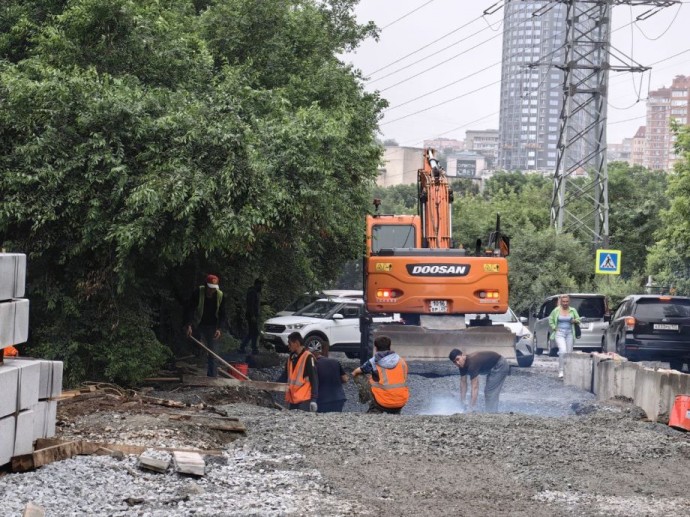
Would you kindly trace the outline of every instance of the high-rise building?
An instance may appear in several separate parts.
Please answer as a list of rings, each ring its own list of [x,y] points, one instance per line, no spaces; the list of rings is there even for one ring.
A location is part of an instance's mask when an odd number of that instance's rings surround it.
[[[632,140],[632,146],[631,161],[632,165],[639,165],[644,166],[645,142],[646,126],[640,126],[636,132]]]
[[[647,101],[646,122],[646,128],[643,165],[654,170],[671,170],[677,158],[674,149],[675,138],[671,131],[671,119],[682,125],[687,124],[690,119],[690,76],[675,76],[670,87],[665,87],[649,92]]]
[[[560,3],[538,16],[531,15],[544,6],[544,2],[512,1],[506,3],[504,9],[504,23],[498,154],[498,169],[553,172],[556,168],[561,108],[563,104],[563,72],[554,65],[564,62],[564,45],[566,36],[565,5]],[[586,121],[576,121],[584,127]]]
[[[498,131],[493,129],[488,130],[467,130],[465,134],[465,141],[468,151],[474,151],[480,153],[487,158],[491,165],[493,165],[497,156],[498,146]]]

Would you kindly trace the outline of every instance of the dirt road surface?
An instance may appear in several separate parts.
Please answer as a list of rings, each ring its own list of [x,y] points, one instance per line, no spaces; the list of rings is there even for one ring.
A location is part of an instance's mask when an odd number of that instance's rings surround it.
[[[136,472],[136,459],[117,460],[107,457],[82,457],[49,465],[29,474],[10,474],[0,477],[0,507],[17,516],[29,499],[43,505],[50,515],[380,515],[392,516],[499,515],[615,515],[619,516],[685,514],[690,505],[687,477],[690,470],[690,439],[686,433],[646,421],[640,410],[626,401],[598,404],[589,394],[563,385],[555,376],[555,359],[539,358],[531,369],[515,369],[506,382],[498,414],[457,413],[458,376],[448,365],[410,367],[413,398],[403,415],[367,415],[356,401],[350,400],[344,414],[315,414],[274,410],[265,396],[244,396],[236,390],[181,390],[165,393],[171,398],[193,402],[203,399],[239,418],[248,428],[246,436],[232,441],[221,433],[175,426],[158,415],[115,406],[65,413],[61,436],[159,446],[228,448],[223,458],[207,458],[206,476],[192,480],[174,473],[146,475]],[[89,490],[74,490],[74,484],[89,485]],[[347,389],[354,400],[354,386]]]

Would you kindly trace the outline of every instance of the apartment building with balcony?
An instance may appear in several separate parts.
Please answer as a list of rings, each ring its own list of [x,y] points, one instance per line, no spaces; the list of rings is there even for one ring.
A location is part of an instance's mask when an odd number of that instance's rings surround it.
[[[667,171],[672,170],[674,164],[678,158],[674,151],[675,138],[671,130],[671,120],[682,125],[686,125],[690,119],[690,76],[675,76],[670,87],[665,87],[649,92],[647,103],[646,122],[643,165],[651,169]]]

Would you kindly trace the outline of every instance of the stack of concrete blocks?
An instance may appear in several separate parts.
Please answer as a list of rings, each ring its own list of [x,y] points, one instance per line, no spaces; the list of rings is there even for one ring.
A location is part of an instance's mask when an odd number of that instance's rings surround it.
[[[54,437],[57,403],[56,398],[61,394],[63,366],[63,362],[6,358],[0,366],[0,466],[9,463],[12,457],[33,452],[33,445],[36,439]],[[29,301],[23,298],[24,294],[26,267],[26,257],[22,254],[0,253],[0,348],[23,343],[28,339]]]
[[[598,400],[606,400],[618,397],[626,398],[645,411],[650,421],[666,420],[672,409],[677,395],[690,394],[690,375],[673,370],[647,368],[615,354],[602,354],[598,353],[586,354],[578,352],[565,355],[565,365],[564,380],[566,384],[572,385],[595,394]]]

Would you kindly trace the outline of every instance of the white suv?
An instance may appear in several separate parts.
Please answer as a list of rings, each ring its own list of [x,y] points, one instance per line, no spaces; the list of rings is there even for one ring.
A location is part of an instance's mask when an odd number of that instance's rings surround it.
[[[325,354],[329,351],[335,351],[344,352],[350,359],[359,356],[360,340],[360,317],[364,311],[364,303],[362,299],[338,297],[320,299],[299,310],[292,315],[272,318],[263,323],[262,341],[269,343],[279,352],[287,352],[287,341],[290,334],[296,331],[302,335],[307,346],[312,342],[316,341],[320,343]],[[390,322],[394,320],[393,315],[377,315],[373,320],[377,322]]]

